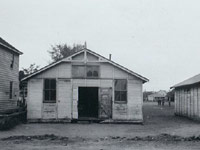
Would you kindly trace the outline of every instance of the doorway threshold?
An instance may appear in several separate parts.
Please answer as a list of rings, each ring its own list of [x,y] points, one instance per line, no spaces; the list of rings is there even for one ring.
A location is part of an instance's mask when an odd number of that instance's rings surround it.
[[[88,124],[89,123],[99,123],[105,120],[97,118],[89,117],[80,117],[82,118],[72,120],[73,123]]]

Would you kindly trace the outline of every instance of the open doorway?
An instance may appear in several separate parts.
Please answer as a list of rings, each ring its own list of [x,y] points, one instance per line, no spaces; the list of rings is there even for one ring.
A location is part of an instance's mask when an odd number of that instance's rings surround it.
[[[98,96],[99,98],[98,89],[100,88],[96,87],[79,87],[79,93],[78,91],[79,96],[77,97],[79,97],[78,106],[78,113],[79,119],[82,118],[98,118]]]

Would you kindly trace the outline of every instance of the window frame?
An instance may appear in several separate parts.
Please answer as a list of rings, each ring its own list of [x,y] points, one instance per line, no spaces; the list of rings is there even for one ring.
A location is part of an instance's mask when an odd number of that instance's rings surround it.
[[[56,103],[57,101],[57,82],[56,78],[45,78],[43,84],[43,103]],[[55,80],[55,89],[51,89],[51,86],[50,89],[45,89],[45,81],[48,80],[49,80],[49,87],[51,84],[50,80],[51,82],[51,80]],[[51,100],[51,97],[50,100],[46,100],[45,98],[45,94],[47,94],[44,92],[49,91],[50,93],[48,93],[50,98],[51,94],[51,93],[53,90],[55,93],[55,100]]]
[[[72,78],[78,79],[82,79],[85,78],[86,71],[85,66],[86,65],[72,65],[72,70],[71,68],[72,72],[71,75],[72,73]],[[74,67],[83,67],[84,69],[84,76],[83,77],[79,76],[74,76]]]
[[[72,78],[79,79],[99,79],[100,77],[100,66],[98,65],[72,65],[72,70],[71,68],[72,72],[71,75],[72,73]],[[75,75],[74,72],[74,67],[83,67],[84,69],[84,76],[73,76]],[[88,67],[89,69],[91,67],[97,67],[98,74],[97,78],[96,76],[93,76],[93,70],[95,69],[92,69],[92,76],[91,77],[87,75],[88,71]]]
[[[10,100],[13,99],[13,81],[10,81],[9,92],[9,98]]]
[[[96,65],[86,65],[86,73],[85,71],[86,75],[86,78],[89,79],[96,79],[100,78],[100,66]],[[93,68],[92,71],[92,76],[90,77],[89,78],[87,74],[88,72],[88,68],[92,67],[91,68],[93,67],[97,67],[98,74],[97,78],[96,76],[93,76],[93,74],[95,70]]]
[[[128,100],[128,80],[126,79],[115,79],[114,82],[114,102],[116,103],[123,104],[127,104]],[[116,81],[126,81],[126,90],[124,90],[120,89],[120,90],[115,88],[117,87],[115,85]],[[121,100],[121,97],[122,93],[120,92],[125,92],[126,94],[126,99],[125,100]],[[116,92],[119,92],[120,94],[120,100],[116,100]]]
[[[15,56],[16,55],[12,54],[12,58],[10,66],[11,69],[15,68],[14,67]]]

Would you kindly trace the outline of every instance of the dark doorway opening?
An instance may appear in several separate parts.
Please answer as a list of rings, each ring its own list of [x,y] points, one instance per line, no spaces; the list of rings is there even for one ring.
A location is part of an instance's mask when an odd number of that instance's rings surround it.
[[[84,118],[92,119],[93,118],[98,118],[98,96],[99,98],[98,91],[98,87],[79,87],[79,93],[78,91],[79,96],[77,97],[79,97],[78,106],[78,113],[79,119]]]

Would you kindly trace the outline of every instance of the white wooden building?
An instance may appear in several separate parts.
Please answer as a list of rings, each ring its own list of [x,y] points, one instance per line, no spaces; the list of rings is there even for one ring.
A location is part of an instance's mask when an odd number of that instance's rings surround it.
[[[148,95],[148,101],[152,101],[150,102],[161,100],[165,100],[167,95],[167,92],[163,90],[161,90],[152,94]]]
[[[175,114],[178,115],[187,117],[192,119],[199,120],[200,120],[200,74],[197,75],[171,87],[175,89]]]
[[[10,44],[1,38],[0,39],[0,113],[9,113],[15,109],[17,108],[17,102],[19,94],[19,55],[23,54],[22,53]]]
[[[24,81],[28,81],[27,111],[28,111],[27,117],[29,121],[55,121],[88,120],[92,119],[122,121],[133,121],[142,122],[143,120],[142,108],[143,102],[142,88],[143,84],[148,81],[148,79],[94,52],[87,49],[83,49],[77,53],[45,67],[33,74],[23,79]]]

